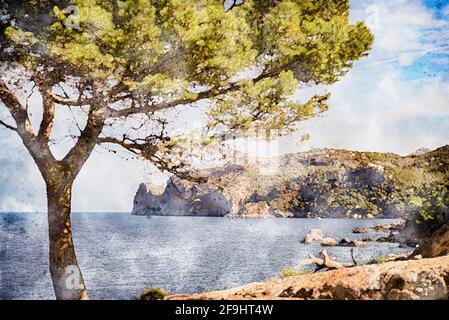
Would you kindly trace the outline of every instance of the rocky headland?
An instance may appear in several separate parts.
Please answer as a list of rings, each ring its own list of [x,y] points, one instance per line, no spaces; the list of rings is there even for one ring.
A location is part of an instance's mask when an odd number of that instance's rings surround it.
[[[400,156],[392,153],[360,152],[332,149],[322,149],[301,153],[288,154],[268,161],[276,164],[277,170],[270,174],[261,174],[260,168],[263,164],[255,164],[248,158],[244,165],[231,164],[218,168],[203,171],[203,175],[207,178],[207,182],[195,183],[173,177],[169,178],[165,187],[161,187],[148,184],[141,184],[135,196],[133,214],[138,215],[180,215],[203,216],[253,217],[346,218],[398,218],[417,213],[425,200],[429,197],[426,193],[433,186],[449,180],[449,145],[433,151],[421,150],[408,156]]]

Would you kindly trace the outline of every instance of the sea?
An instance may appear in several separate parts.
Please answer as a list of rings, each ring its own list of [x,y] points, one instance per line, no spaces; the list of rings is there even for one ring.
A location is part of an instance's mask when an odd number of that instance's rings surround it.
[[[393,220],[369,219],[321,219],[245,218],[234,219],[214,217],[160,216],[135,216],[128,213],[72,213],[74,242],[79,264],[91,299],[136,299],[144,288],[160,287],[171,293],[195,293],[230,288],[279,276],[283,268],[292,267],[298,270],[313,270],[313,266],[303,264],[309,253],[316,255],[323,249],[319,244],[304,245],[300,242],[311,228],[320,228],[326,236],[340,239],[345,237],[360,238],[368,236],[374,239],[388,234],[380,232],[365,234],[353,234],[352,229],[356,227],[368,228],[381,223],[391,223]],[[48,264],[48,250],[47,217],[42,213],[0,213],[0,299],[55,299]],[[354,248],[354,258],[360,264],[384,255],[409,251],[392,243],[381,243],[374,241],[369,243],[367,248]],[[350,247],[328,247],[326,251],[340,262],[351,262]]]

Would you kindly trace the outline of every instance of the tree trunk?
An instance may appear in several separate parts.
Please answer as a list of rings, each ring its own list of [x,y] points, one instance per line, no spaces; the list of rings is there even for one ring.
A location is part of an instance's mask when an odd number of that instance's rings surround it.
[[[47,181],[48,217],[49,239],[49,266],[55,294],[58,300],[73,300],[88,299],[86,287],[79,267],[77,261],[72,237],[71,210],[71,195],[73,182],[66,179],[51,179],[52,181]]]

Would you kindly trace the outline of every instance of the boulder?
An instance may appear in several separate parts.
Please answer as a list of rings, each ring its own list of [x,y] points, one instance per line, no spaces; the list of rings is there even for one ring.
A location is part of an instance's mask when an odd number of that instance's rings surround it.
[[[352,240],[353,243],[355,247],[361,248],[365,248],[369,245],[367,243],[361,240],[353,239],[355,240]]]
[[[406,220],[404,219],[398,219],[397,221],[393,222],[392,227],[393,225],[393,229],[398,229],[398,230],[402,229],[405,225],[406,224]]]
[[[369,232],[367,230],[367,229],[359,227],[355,227],[357,228],[354,228],[352,232],[356,234],[361,234]]]
[[[337,245],[337,241],[333,238],[329,237],[324,237],[326,238],[323,238],[321,242],[321,246],[335,246]]]
[[[376,242],[382,243],[389,242],[393,242],[393,239],[390,237],[380,237],[376,239]]]
[[[449,223],[446,223],[440,228],[435,232],[433,234],[430,238],[425,240],[419,245],[414,254],[415,255],[419,255],[424,258],[428,258],[442,256],[449,254]]]
[[[383,232],[392,231],[399,231],[403,229],[406,221],[403,219],[398,219],[397,221],[393,222],[390,224],[382,224],[374,226],[373,229],[375,231]]]
[[[338,246],[347,247],[355,247],[364,248],[368,246],[368,244],[364,241],[356,239],[343,238],[338,242]]]
[[[351,241],[352,240],[348,238],[344,238],[342,239],[338,242],[338,246],[340,246],[345,247],[350,246]]]
[[[320,242],[325,238],[323,233],[320,229],[314,228],[315,229],[311,229],[306,235],[303,241],[303,243],[308,244],[310,244],[316,241]]]
[[[386,232],[390,231],[393,227],[393,225],[391,224],[380,224],[378,225],[377,225],[371,228],[375,231],[378,232]]]
[[[444,277],[434,271],[425,270],[413,273],[413,272],[406,273],[401,270],[392,270],[384,276],[380,283],[383,288],[385,297],[388,300],[434,300],[447,299],[448,295],[447,286]]]

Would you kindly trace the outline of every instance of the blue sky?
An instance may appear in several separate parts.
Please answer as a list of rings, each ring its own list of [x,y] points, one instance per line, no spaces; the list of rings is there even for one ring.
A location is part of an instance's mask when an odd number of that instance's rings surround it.
[[[418,58],[412,63],[402,68],[401,73],[404,79],[415,79],[442,76],[447,82],[449,74],[449,50],[448,27],[447,26],[435,27],[430,26],[427,28],[423,28],[421,44],[435,47]],[[427,9],[428,9],[437,20],[449,20],[449,0],[426,0],[422,2]]]
[[[369,25],[377,39],[370,55],[355,64],[353,69],[339,82],[327,88],[313,88],[297,91],[300,99],[317,91],[331,91],[330,111],[321,117],[299,125],[299,133],[281,139],[278,150],[282,153],[325,147],[392,152],[405,155],[421,147],[435,148],[449,143],[449,0],[351,0],[351,21],[362,20]],[[73,205],[74,211],[130,211],[134,194],[140,182],[163,183],[167,177],[158,173],[150,164],[135,160],[126,161],[123,157],[117,157],[98,147],[86,164],[75,183]],[[19,140],[13,133],[0,128],[0,207],[0,211],[46,211],[45,187],[37,169]],[[193,120],[198,116],[188,111],[180,118]],[[306,132],[312,137],[306,142],[300,142],[300,135]]]

